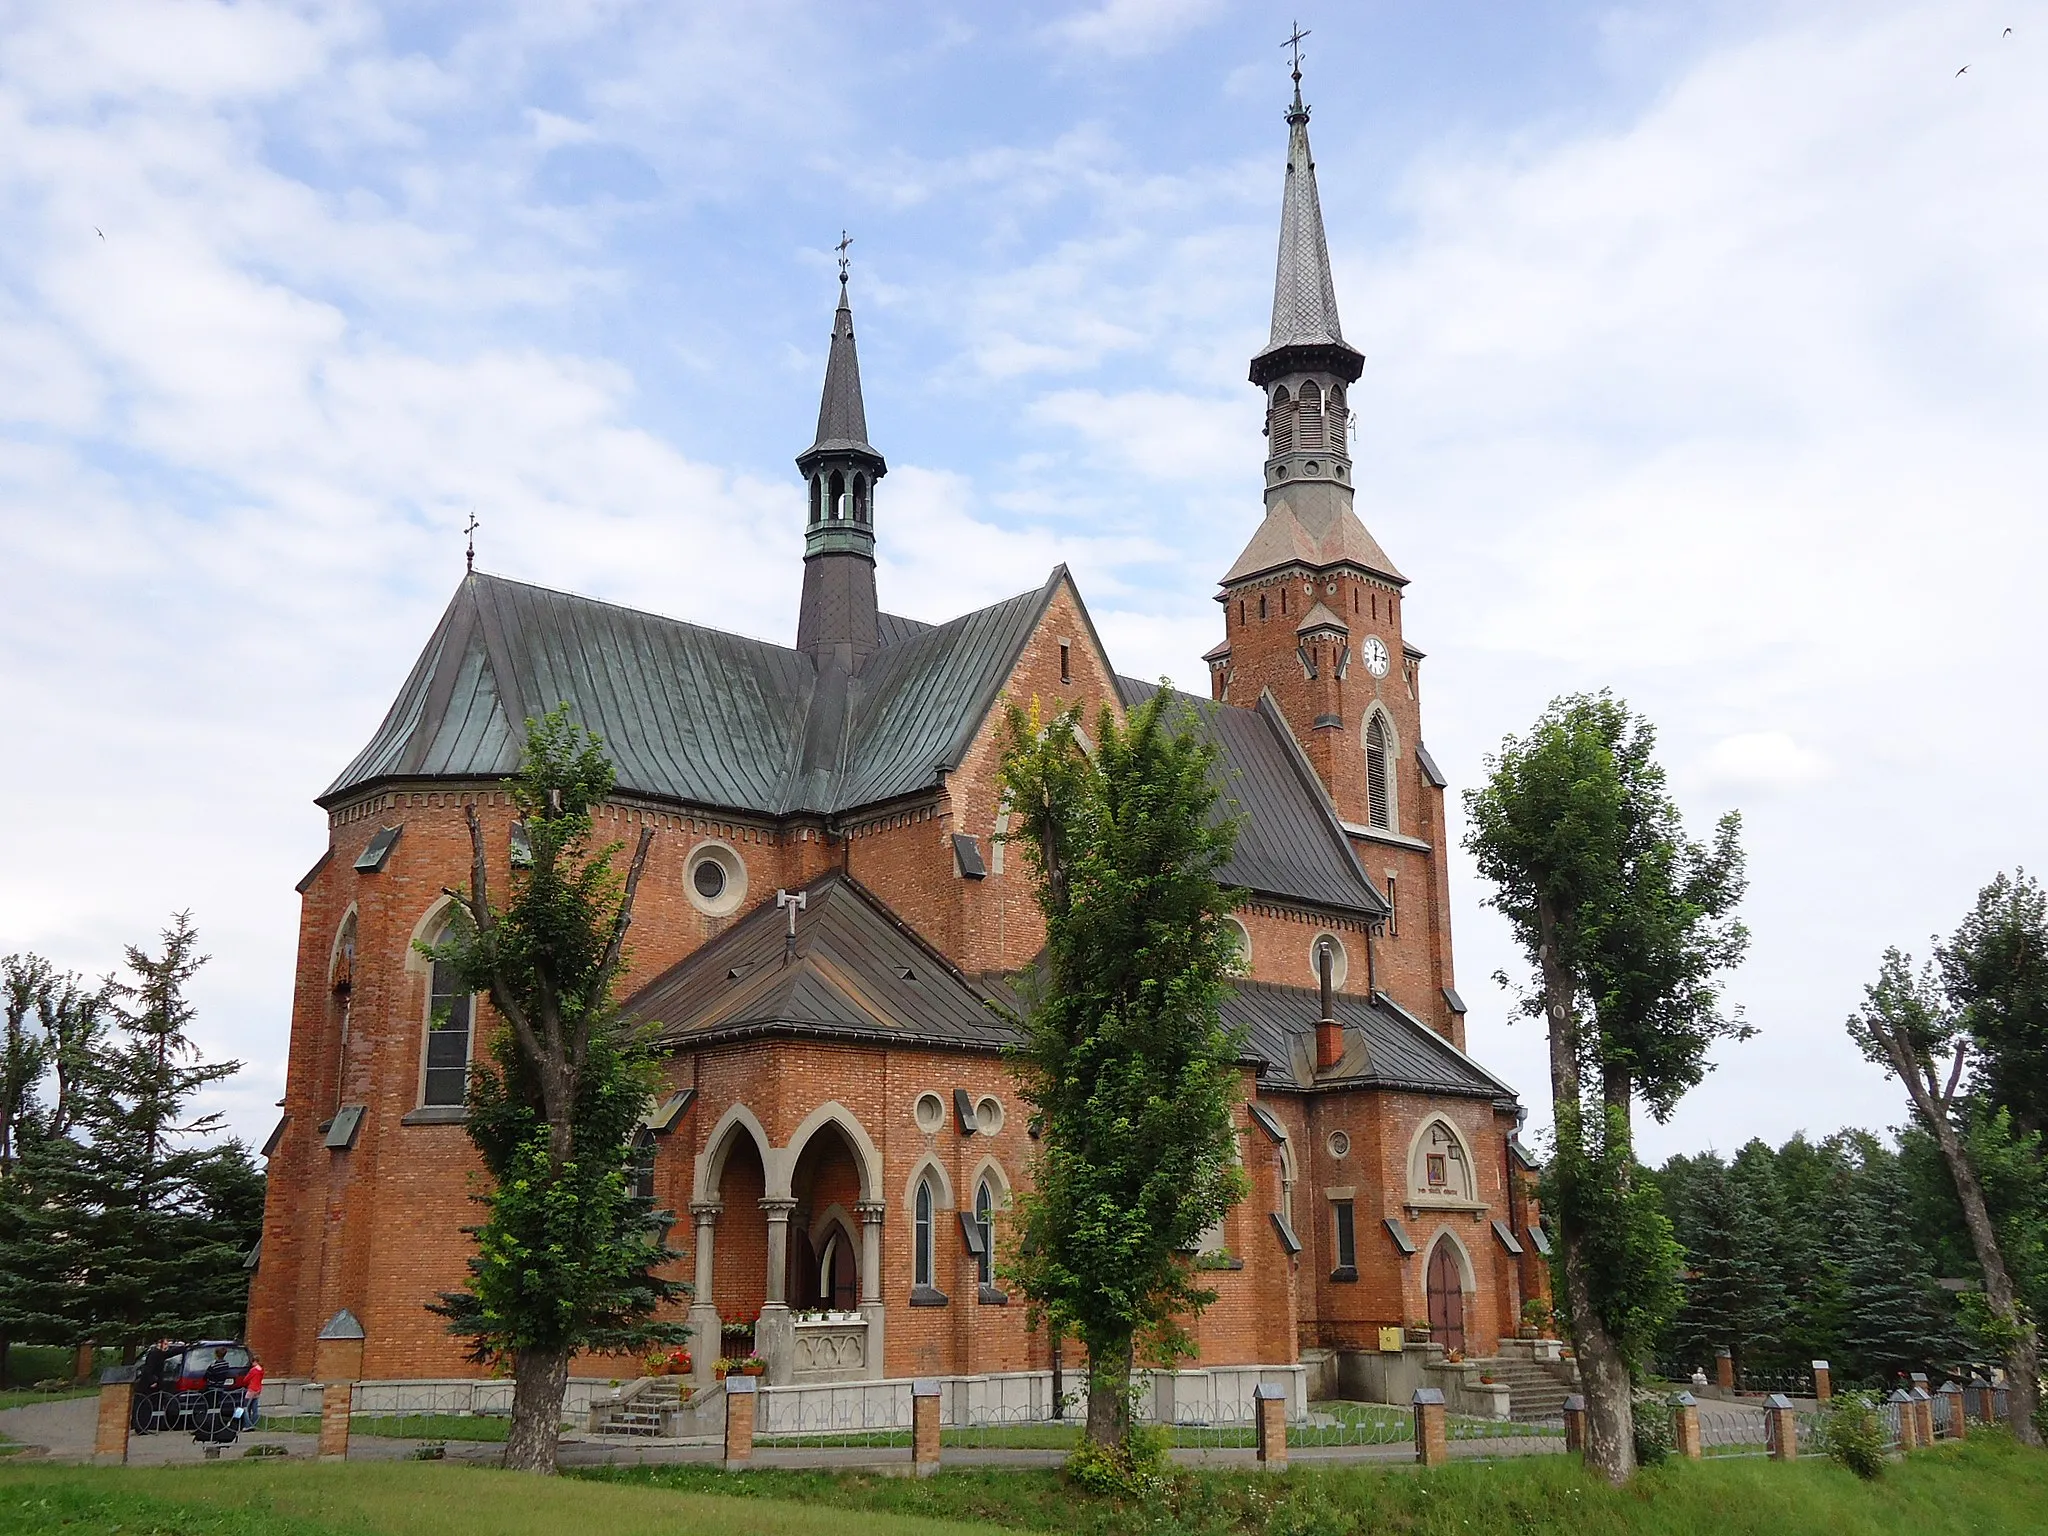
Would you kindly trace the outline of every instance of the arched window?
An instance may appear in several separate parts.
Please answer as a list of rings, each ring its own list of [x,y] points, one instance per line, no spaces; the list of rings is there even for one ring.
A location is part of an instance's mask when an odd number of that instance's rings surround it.
[[[810,483],[810,522],[816,524],[822,520],[824,487],[822,475],[812,475]]]
[[[914,1211],[914,1286],[932,1287],[934,1283],[934,1246],[933,1195],[930,1181],[921,1179],[916,1189]]]
[[[633,1143],[628,1172],[630,1188],[635,1198],[651,1202],[655,1199],[656,1136],[651,1129],[643,1127],[638,1133]]]
[[[337,1105],[347,1090],[345,1079],[349,1054],[351,1018],[350,1009],[358,928],[357,913],[352,909],[344,921],[336,939],[330,973],[331,992],[336,1015],[336,1037],[335,1050],[336,1072],[335,1098]]]
[[[1365,744],[1367,773],[1368,819],[1372,826],[1390,830],[1394,827],[1391,771],[1392,739],[1383,714],[1375,712],[1368,721]]]
[[[1270,454],[1275,456],[1292,451],[1294,427],[1294,410],[1287,388],[1283,385],[1275,389],[1268,417],[1268,433],[1270,441]]]
[[[836,470],[829,478],[829,515],[834,520],[844,520],[846,513],[844,476]]]
[[[432,964],[422,1101],[423,1106],[459,1106],[465,1102],[467,1069],[471,1049],[474,999],[461,983],[450,960],[437,958]],[[457,910],[439,926],[433,943],[438,946],[469,932],[468,920]]]
[[[1299,446],[1304,449],[1322,447],[1324,441],[1321,391],[1312,379],[1301,385],[1297,434]]]
[[[868,492],[869,484],[865,476],[855,476],[853,483],[853,515],[855,523],[865,525],[869,522]]]
[[[974,1205],[974,1219],[981,1238],[981,1252],[978,1259],[979,1283],[982,1287],[992,1287],[994,1283],[994,1195],[989,1181],[985,1177],[977,1187]]]

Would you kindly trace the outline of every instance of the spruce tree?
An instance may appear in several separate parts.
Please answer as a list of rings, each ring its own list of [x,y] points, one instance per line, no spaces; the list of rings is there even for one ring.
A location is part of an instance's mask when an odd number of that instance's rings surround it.
[[[1756,1207],[1749,1184],[1714,1157],[1697,1170],[1679,1239],[1685,1251],[1684,1301],[1674,1330],[1684,1359],[1701,1364],[1711,1361],[1718,1348],[1730,1348],[1739,1369],[1754,1366],[1756,1357],[1781,1339],[1789,1302],[1775,1266],[1771,1227]]]
[[[1845,1276],[1847,1315],[1844,1342],[1848,1372],[1872,1385],[1891,1385],[1900,1374],[1928,1370],[1960,1353],[1951,1301],[1937,1285],[1925,1252],[1912,1238],[1906,1190],[1895,1159],[1879,1158],[1865,1166],[1852,1199]]]

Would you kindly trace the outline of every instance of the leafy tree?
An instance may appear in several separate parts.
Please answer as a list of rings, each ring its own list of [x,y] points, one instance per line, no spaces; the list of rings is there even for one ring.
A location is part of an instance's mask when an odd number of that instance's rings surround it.
[[[1689,840],[1653,755],[1654,729],[1608,693],[1555,700],[1525,738],[1509,737],[1488,763],[1488,782],[1466,793],[1467,847],[1495,888],[1488,901],[1507,917],[1539,979],[1528,1008],[1547,1020],[1556,1140],[1549,1208],[1558,1220],[1557,1266],[1588,1400],[1588,1460],[1611,1480],[1626,1481],[1634,1466],[1630,1379],[1675,1305],[1676,1248],[1652,1183],[1637,1178],[1631,1143],[1631,1104],[1638,1095],[1661,1119],[1706,1069],[1705,1053],[1713,1038],[1742,1032],[1739,1022],[1722,1015],[1717,977],[1741,955],[1746,935],[1729,915],[1743,888],[1736,819],[1724,817],[1711,846]]]
[[[1133,1360],[1140,1343],[1165,1360],[1189,1349],[1181,1320],[1211,1301],[1190,1260],[1202,1233],[1243,1196],[1247,1184],[1233,1159],[1238,1043],[1220,1022],[1220,998],[1238,951],[1225,916],[1234,902],[1217,877],[1234,843],[1236,824],[1217,815],[1216,749],[1167,715],[1172,694],[1163,687],[1121,725],[1104,709],[1092,758],[1077,743],[1078,710],[1049,721],[1012,706],[1003,779],[1016,820],[1011,833],[1032,860],[1047,936],[1043,971],[1024,1018],[1016,1066],[1042,1129],[1030,1192],[1020,1198],[1020,1245],[1010,1271],[1053,1328],[1080,1336],[1089,1354],[1088,1442],[1099,1452],[1129,1452]]]
[[[433,1305],[481,1362],[509,1353],[514,1365],[514,1401],[504,1466],[553,1473],[570,1356],[578,1349],[624,1350],[684,1340],[687,1328],[654,1320],[658,1310],[689,1291],[655,1272],[681,1255],[668,1247],[651,1204],[632,1195],[626,1175],[634,1129],[658,1081],[650,1034],[623,1021],[614,997],[636,893],[653,834],[645,827],[623,882],[612,866],[623,845],[593,846],[593,811],[610,794],[616,777],[599,739],[577,728],[564,705],[529,726],[521,768],[508,787],[526,826],[531,859],[511,872],[511,901],[502,910],[491,902],[484,835],[474,806],[467,812],[473,854],[469,889],[455,894],[470,920],[428,955],[450,962],[467,985],[487,994],[503,1025],[470,1075],[467,1130],[492,1178],[467,1288]]]
[[[2020,1132],[2048,1133],[2048,892],[2022,869],[2011,876],[2001,873],[1980,892],[1974,906],[1950,940],[1935,950],[1946,996],[1976,1049],[1971,1073],[1974,1094],[2008,1110]]]
[[[2017,1296],[1969,1146],[1958,1123],[1958,1094],[1968,1057],[1969,1038],[1930,966],[1916,972],[1909,957],[1894,947],[1886,951],[1877,981],[1866,987],[1865,1003],[1847,1022],[1848,1031],[1867,1057],[1883,1066],[1906,1087],[1921,1127],[1934,1137],[1952,1179],[1980,1269],[1995,1342],[2006,1363],[2014,1398],[2013,1431],[2024,1443],[2039,1445],[2039,1348],[2033,1317]]]

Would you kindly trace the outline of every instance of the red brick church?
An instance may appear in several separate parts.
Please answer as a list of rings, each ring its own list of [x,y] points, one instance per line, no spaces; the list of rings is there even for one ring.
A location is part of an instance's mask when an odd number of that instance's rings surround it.
[[[629,1012],[661,1024],[669,1089],[646,1113],[635,1174],[678,1222],[700,1377],[721,1352],[721,1324],[750,1319],[772,1384],[974,1375],[1045,1368],[1049,1349],[992,1263],[1013,1192],[1029,1175],[1034,1139],[1002,1053],[1010,1031],[991,1003],[1043,943],[1025,860],[1005,848],[998,782],[1003,700],[1124,709],[1155,686],[1118,675],[1067,569],[996,605],[930,625],[879,608],[873,551],[886,521],[885,460],[869,440],[844,270],[814,442],[795,461],[807,487],[802,598],[792,647],[481,573],[466,575],[376,734],[322,795],[331,844],[305,880],[285,1115],[268,1144],[269,1193],[248,1336],[278,1378],[310,1373],[317,1334],[344,1309],[362,1326],[364,1378],[394,1380],[475,1375],[426,1302],[463,1282],[477,1160],[463,1130],[466,1069],[492,1016],[414,948],[440,934],[470,857],[464,807],[479,807],[504,884],[522,849],[502,781],[516,768],[524,721],[563,701],[607,743],[618,779],[599,829],[626,840],[656,829],[634,924]],[[1299,89],[1290,124],[1271,337],[1249,366],[1266,417],[1262,512],[1217,592],[1224,637],[1208,654],[1212,698],[1189,703],[1223,753],[1224,796],[1244,827],[1226,878],[1242,890],[1243,969],[1224,1011],[1244,1032],[1239,1147],[1253,1192],[1206,1241],[1217,1302],[1197,1323],[1201,1367],[1316,1364],[1383,1347],[1381,1330],[1427,1321],[1437,1344],[1487,1356],[1545,1284],[1514,1092],[1469,1057],[1452,964],[1443,778],[1423,741],[1421,652],[1403,631],[1407,581],[1354,512],[1347,395],[1365,361],[1341,332]]]

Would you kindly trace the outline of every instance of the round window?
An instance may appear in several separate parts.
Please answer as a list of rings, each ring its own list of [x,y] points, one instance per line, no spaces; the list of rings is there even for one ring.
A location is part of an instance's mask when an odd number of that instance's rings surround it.
[[[1342,1130],[1335,1130],[1328,1136],[1327,1145],[1331,1156],[1336,1159],[1342,1159],[1348,1156],[1351,1144],[1348,1134]]]
[[[1001,1131],[1004,1121],[1004,1111],[1000,1102],[992,1096],[980,1098],[975,1107],[977,1129],[984,1134],[994,1134]]]
[[[936,1134],[943,1125],[945,1116],[944,1103],[936,1093],[927,1092],[920,1095],[915,1102],[913,1113],[915,1122],[921,1131],[928,1135]]]
[[[685,874],[686,895],[697,909],[709,916],[727,916],[738,910],[745,898],[747,887],[746,867],[735,850],[723,842],[705,842],[693,849],[688,857]]]
[[[1308,950],[1308,966],[1312,982],[1320,984],[1321,952],[1327,947],[1331,953],[1331,978],[1333,988],[1344,988],[1348,971],[1348,955],[1340,939],[1331,932],[1318,933]]]
[[[1236,953],[1229,965],[1229,974],[1240,977],[1248,977],[1251,973],[1251,942],[1248,930],[1238,918],[1226,916],[1223,921],[1227,934],[1235,940]]]

